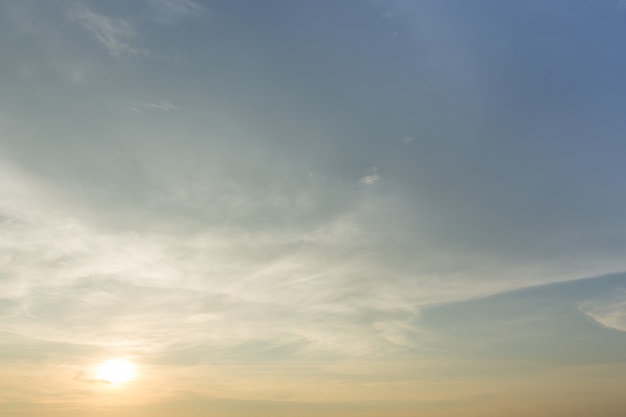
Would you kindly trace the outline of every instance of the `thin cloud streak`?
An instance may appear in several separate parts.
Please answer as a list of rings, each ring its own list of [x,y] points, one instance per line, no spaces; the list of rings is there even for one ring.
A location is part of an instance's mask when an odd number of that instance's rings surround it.
[[[606,328],[626,332],[626,290],[623,289],[606,296],[594,298],[583,303],[578,307],[580,311],[598,324]]]
[[[173,16],[190,16],[200,14],[206,11],[206,7],[197,1],[191,0],[146,0],[151,6],[160,10],[164,13]]]
[[[146,51],[133,45],[131,42],[136,35],[134,27],[128,20],[106,16],[94,12],[82,4],[77,3],[69,9],[68,14],[69,18],[79,24],[86,30],[113,56],[146,54]]]
[[[157,102],[147,102],[141,103],[132,107],[132,111],[140,112],[143,110],[152,110],[168,112],[179,109],[170,102],[166,100],[161,100]]]

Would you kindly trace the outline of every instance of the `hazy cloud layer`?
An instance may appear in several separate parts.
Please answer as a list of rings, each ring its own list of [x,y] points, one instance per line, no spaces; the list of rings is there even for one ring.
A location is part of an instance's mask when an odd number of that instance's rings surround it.
[[[75,377],[85,362],[104,355],[130,355],[160,366],[196,365],[219,360],[321,360],[359,358],[373,362],[411,357],[429,350],[452,357],[485,347],[475,337],[483,332],[495,346],[514,346],[514,332],[488,333],[489,324],[514,327],[533,342],[549,333],[537,323],[547,317],[560,317],[550,323],[572,323],[571,340],[586,332],[609,332],[588,322],[572,306],[606,328],[625,330],[623,293],[574,303],[557,312],[507,314],[523,296],[509,291],[569,281],[626,271],[626,204],[622,108],[626,105],[622,43],[625,19],[612,2],[566,1],[491,2],[415,1],[282,2],[161,0],[37,2],[5,1],[0,7],[1,69],[0,133],[0,360],[64,362]],[[424,317],[444,305],[452,307],[438,317],[439,333]],[[479,322],[454,327],[485,305]],[[511,303],[497,304],[484,297],[498,294]],[[506,324],[487,318],[492,314],[508,317]],[[531,298],[548,304],[559,296]],[[20,357],[14,346],[29,346]],[[565,343],[553,338],[555,352]]]
[[[466,35],[426,21],[443,22],[443,10],[431,2],[408,5],[400,2],[391,9],[406,20],[407,46],[389,39],[385,60],[392,63],[414,47],[415,88],[394,80],[397,69],[382,63],[379,71],[391,77],[384,92],[374,87],[383,80],[366,70],[369,57],[356,54],[351,63],[327,50],[332,76],[310,68],[311,83],[299,81],[303,74],[271,64],[291,51],[263,45],[264,59],[244,55],[235,78],[218,67],[203,79],[215,92],[176,77],[162,78],[177,86],[155,89],[186,108],[178,113],[169,100],[142,102],[145,74],[132,75],[121,83],[102,73],[101,86],[86,86],[90,96],[102,91],[102,100],[69,116],[53,109],[79,104],[82,93],[62,94],[37,126],[11,132],[5,148],[17,167],[5,172],[3,216],[4,290],[12,309],[4,329],[50,340],[78,343],[127,344],[148,348],[172,344],[223,343],[274,340],[328,350],[371,353],[381,349],[409,348],[418,332],[414,321],[421,307],[527,286],[619,271],[626,266],[622,256],[624,220],[616,148],[610,136],[594,136],[594,157],[618,171],[608,174],[579,159],[589,148],[576,116],[587,110],[585,102],[555,103],[542,120],[533,105],[515,97],[521,92],[491,90],[479,81],[490,73],[513,80],[528,76],[529,68],[510,69],[492,55],[499,50],[497,44],[472,45]],[[122,12],[113,17],[95,12],[84,3],[70,3],[67,13],[114,55],[131,54],[137,27]],[[327,47],[325,39],[308,39],[303,48],[313,54],[288,58],[296,67],[320,55],[315,46]],[[190,2],[151,2],[156,6],[183,14],[200,10]],[[124,111],[124,100],[136,109],[157,111],[153,119],[132,119]],[[345,110],[326,96],[337,82],[345,88]],[[217,43],[209,48],[230,65],[239,65],[238,54],[224,53]],[[132,339],[121,323],[142,323]],[[340,48],[368,41],[338,38]],[[167,76],[146,66],[145,73],[158,78]],[[44,143],[54,144],[50,153],[38,151]],[[283,86],[283,76],[290,75],[296,84]],[[223,38],[229,40],[237,30],[224,29]],[[541,87],[528,83],[527,89],[539,94]],[[368,119],[374,117],[378,128],[371,130]],[[251,37],[238,46],[246,52]],[[510,32],[512,43],[522,34]],[[24,109],[15,116],[29,117]]]

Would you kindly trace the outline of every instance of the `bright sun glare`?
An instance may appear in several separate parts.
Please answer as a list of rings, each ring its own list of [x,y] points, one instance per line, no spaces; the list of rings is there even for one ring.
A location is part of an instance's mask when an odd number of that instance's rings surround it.
[[[124,359],[110,359],[97,367],[96,374],[98,379],[117,385],[130,381],[136,376],[136,366],[131,362]]]

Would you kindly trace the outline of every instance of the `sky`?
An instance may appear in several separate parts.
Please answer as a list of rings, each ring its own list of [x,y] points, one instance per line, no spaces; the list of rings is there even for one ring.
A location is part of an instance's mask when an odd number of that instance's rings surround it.
[[[497,417],[626,416],[623,382],[626,377],[626,141],[626,53],[626,3],[616,0],[0,0],[0,414],[4,417],[205,417]],[[137,366],[137,378],[119,386],[98,378],[94,370],[109,358],[125,358]]]

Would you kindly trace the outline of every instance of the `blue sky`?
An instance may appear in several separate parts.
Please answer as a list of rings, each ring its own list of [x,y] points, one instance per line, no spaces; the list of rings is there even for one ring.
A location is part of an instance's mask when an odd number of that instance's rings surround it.
[[[436,0],[292,1],[109,0],[6,0],[0,6],[0,290],[0,414],[14,416],[120,415],[214,415],[392,416],[528,415],[623,415],[626,405],[615,383],[626,374],[623,346],[626,338],[626,214],[624,135],[626,14],[622,2],[609,0],[477,1]],[[127,357],[139,366],[138,378],[123,389],[113,389],[88,377],[95,365],[110,357]]]

